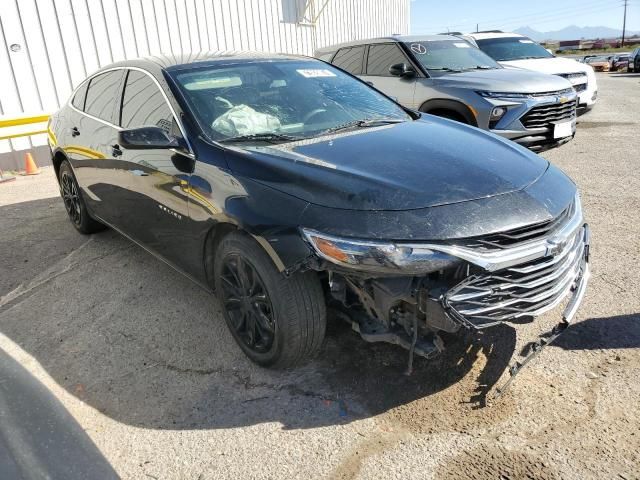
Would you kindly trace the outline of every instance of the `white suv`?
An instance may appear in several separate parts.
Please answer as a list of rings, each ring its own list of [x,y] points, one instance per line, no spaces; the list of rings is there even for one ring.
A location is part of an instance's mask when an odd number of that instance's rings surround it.
[[[488,55],[504,66],[526,69],[549,74],[559,75],[569,80],[579,96],[578,110],[584,112],[595,104],[597,96],[597,85],[595,73],[589,65],[582,64],[572,59],[556,57],[536,42],[525,36],[514,33],[505,33],[497,31],[488,32],[472,33],[463,36],[475,44]]]

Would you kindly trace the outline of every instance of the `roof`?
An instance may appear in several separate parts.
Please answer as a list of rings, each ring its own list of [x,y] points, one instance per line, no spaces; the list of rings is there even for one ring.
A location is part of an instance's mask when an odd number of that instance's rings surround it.
[[[497,32],[474,33],[467,33],[468,36],[478,40],[497,38],[511,38],[515,37],[528,38],[521,34],[511,32],[495,33]]]
[[[163,70],[169,71],[181,69],[194,64],[213,65],[217,63],[232,62],[244,62],[260,60],[309,60],[311,57],[250,51],[208,51],[206,52],[198,52],[187,54],[150,56],[117,62],[103,67],[99,70],[107,70],[114,67],[137,67],[148,71],[156,76],[160,75]]]
[[[378,43],[399,42],[405,43],[406,42],[434,41],[451,40],[460,40],[460,38],[452,35],[395,35],[393,36],[379,37],[367,39],[362,39],[328,46],[317,49],[317,53],[325,53],[337,50],[337,49],[352,46],[356,46],[366,44]]]

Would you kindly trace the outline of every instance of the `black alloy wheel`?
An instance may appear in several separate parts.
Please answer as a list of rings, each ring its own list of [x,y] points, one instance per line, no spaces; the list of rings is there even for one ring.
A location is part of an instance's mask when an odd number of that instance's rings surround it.
[[[276,332],[276,325],[271,300],[263,282],[256,270],[248,261],[238,254],[233,254],[225,257],[221,278],[223,304],[228,314],[228,323],[237,338],[248,348],[257,353],[264,353],[269,351],[273,345]]]
[[[66,159],[60,164],[58,181],[59,179],[60,192],[64,202],[65,209],[71,222],[78,231],[84,234],[88,234],[100,231],[106,228],[103,224],[91,217],[84,202],[81,191],[70,165]]]
[[[225,321],[234,339],[247,357],[258,365],[277,368],[291,368],[305,362],[317,354],[324,338],[326,326],[326,309],[324,293],[316,271],[297,272],[287,276],[277,269],[272,259],[258,242],[249,235],[239,231],[235,231],[226,235],[216,246],[212,275],[215,290],[221,305]]]
[[[78,228],[82,222],[82,213],[78,188],[74,178],[66,171],[62,173],[60,181],[61,194],[63,198],[65,207],[70,219]]]

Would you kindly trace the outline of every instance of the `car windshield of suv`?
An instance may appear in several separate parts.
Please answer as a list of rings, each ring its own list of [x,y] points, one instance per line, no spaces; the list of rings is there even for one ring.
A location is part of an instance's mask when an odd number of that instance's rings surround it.
[[[316,61],[298,60],[261,60],[250,62],[246,61],[212,67],[185,66],[171,73],[185,97],[191,111],[203,130],[212,140],[220,142],[286,142],[351,128],[361,128],[408,121],[412,119],[402,108],[362,82],[329,65]]]
[[[554,56],[538,43],[526,37],[508,37],[504,38],[496,38],[476,40],[479,48],[497,61],[508,61],[528,59],[532,59],[553,58]]]
[[[456,73],[473,70],[492,69],[501,68],[495,61],[481,51],[464,40],[447,40],[408,42],[404,43],[412,53],[417,61],[426,69],[431,76],[437,76],[443,74]]]

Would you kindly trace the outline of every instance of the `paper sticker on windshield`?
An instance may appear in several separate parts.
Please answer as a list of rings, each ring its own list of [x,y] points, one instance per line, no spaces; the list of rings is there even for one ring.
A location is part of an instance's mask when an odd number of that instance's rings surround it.
[[[410,47],[411,51],[417,54],[426,54],[427,50],[425,46],[423,44],[419,43],[412,43]]]
[[[535,43],[531,40],[526,39],[522,39],[518,41],[521,43],[526,44],[530,44]]]
[[[330,77],[335,77],[336,75],[328,69],[297,69],[296,71],[301,75],[307,78]]]
[[[470,48],[470,44],[469,44],[465,42],[454,42],[454,45],[458,48]]]

